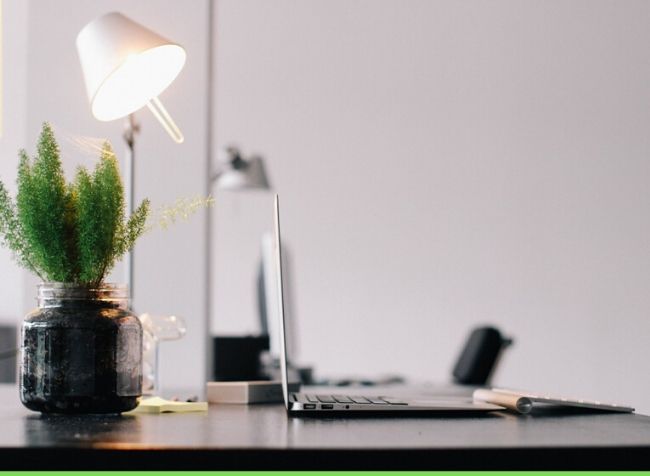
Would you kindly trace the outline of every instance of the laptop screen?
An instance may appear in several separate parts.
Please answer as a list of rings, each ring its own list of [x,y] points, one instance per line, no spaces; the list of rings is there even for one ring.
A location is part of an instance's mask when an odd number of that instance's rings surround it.
[[[274,229],[273,252],[273,260],[276,272],[277,300],[280,329],[280,356],[281,374],[283,395],[286,408],[289,409],[288,381],[287,332],[286,327],[284,307],[284,297],[282,277],[282,268],[281,245],[279,209],[279,198],[277,193],[274,198]]]

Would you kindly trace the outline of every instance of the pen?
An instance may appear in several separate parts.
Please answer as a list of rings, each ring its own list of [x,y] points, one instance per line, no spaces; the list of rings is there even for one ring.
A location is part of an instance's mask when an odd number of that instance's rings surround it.
[[[532,409],[532,400],[526,397],[511,394],[507,394],[496,392],[486,389],[476,389],[473,394],[473,398],[474,400],[498,405],[521,414],[528,414]]]

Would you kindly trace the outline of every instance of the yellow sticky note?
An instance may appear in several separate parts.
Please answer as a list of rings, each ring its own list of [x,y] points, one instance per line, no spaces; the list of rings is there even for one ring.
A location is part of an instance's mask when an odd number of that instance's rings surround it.
[[[146,413],[151,414],[177,412],[177,413],[192,412],[203,412],[208,410],[208,402],[183,402],[166,400],[160,397],[151,397],[142,399],[136,408],[126,413],[128,414],[137,413]]]

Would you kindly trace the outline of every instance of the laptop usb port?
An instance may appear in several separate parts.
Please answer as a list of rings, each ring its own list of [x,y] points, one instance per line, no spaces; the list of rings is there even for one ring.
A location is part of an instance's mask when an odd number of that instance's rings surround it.
[[[309,410],[316,409],[316,404],[304,404],[304,409]]]
[[[325,410],[329,410],[333,409],[333,404],[321,404],[321,409]]]

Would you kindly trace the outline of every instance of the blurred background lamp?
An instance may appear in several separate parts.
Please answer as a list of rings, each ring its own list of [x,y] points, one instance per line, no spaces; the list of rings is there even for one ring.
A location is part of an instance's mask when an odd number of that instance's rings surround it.
[[[211,177],[211,181],[215,183],[217,189],[222,190],[235,190],[256,189],[267,190],[271,189],[262,158],[258,156],[253,156],[246,159],[238,149],[232,145],[222,150],[218,158],[218,168],[215,174]]]
[[[77,36],[77,47],[93,116],[102,121],[109,121],[125,117],[146,105],[175,141],[180,143],[184,140],[182,134],[157,97],[170,85],[183,68],[186,58],[186,54],[183,48],[121,14],[113,12],[104,15],[87,24]]]

